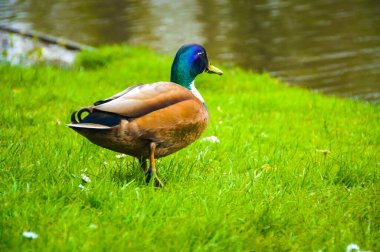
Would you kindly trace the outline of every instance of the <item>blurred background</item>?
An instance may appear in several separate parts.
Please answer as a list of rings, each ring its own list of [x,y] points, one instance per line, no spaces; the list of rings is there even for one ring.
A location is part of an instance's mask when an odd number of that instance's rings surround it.
[[[156,50],[173,56],[181,44],[195,42],[205,45],[210,58],[222,66],[237,66],[258,72],[268,72],[272,75],[288,82],[292,85],[300,85],[321,92],[375,102],[380,101],[380,0],[267,0],[263,1],[243,0],[183,0],[177,1],[163,0],[0,0],[0,25],[20,29],[38,31],[47,34],[62,37],[92,46],[119,43],[148,46]],[[3,49],[11,44],[17,44],[17,39],[9,40],[9,34],[1,33],[0,39]],[[70,60],[74,56],[63,51],[58,53]],[[52,49],[51,54],[57,53],[57,47]]]

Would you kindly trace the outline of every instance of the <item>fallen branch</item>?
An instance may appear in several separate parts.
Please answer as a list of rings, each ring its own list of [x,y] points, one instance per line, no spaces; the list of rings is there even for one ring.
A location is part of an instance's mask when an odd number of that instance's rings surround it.
[[[66,48],[67,49],[76,51],[89,50],[93,49],[93,48],[87,45],[81,44],[76,42],[61,38],[49,35],[43,34],[39,32],[33,31],[27,31],[11,27],[0,25],[0,30],[21,35],[27,37],[40,40],[40,41],[45,43],[58,45]]]

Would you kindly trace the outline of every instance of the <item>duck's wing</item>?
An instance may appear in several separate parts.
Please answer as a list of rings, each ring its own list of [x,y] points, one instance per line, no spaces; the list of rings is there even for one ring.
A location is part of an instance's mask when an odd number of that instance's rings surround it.
[[[95,110],[113,113],[131,118],[135,118],[183,101],[196,98],[191,91],[177,84],[170,82],[158,82],[151,84],[142,84],[131,87],[107,99],[97,102],[92,108]]]
[[[101,100],[98,101],[94,103],[95,106],[105,103],[120,97],[121,96],[131,91],[131,90],[136,88],[142,85],[145,85],[143,84],[137,84],[137,85],[129,87],[126,89],[108,98]]]

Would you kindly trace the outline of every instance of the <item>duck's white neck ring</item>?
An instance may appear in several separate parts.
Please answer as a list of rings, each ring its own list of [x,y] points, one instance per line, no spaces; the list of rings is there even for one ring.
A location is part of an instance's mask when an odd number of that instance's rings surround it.
[[[194,95],[195,96],[204,104],[205,104],[204,100],[202,96],[196,88],[194,84],[194,80],[189,84],[190,90]]]

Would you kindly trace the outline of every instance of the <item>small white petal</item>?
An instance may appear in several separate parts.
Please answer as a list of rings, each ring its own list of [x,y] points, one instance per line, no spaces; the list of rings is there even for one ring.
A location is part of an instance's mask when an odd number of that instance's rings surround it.
[[[81,191],[85,191],[90,190],[81,184],[77,186],[81,189],[83,190]]]
[[[93,223],[92,222],[89,226],[90,229],[96,229],[97,227],[97,225]]]
[[[358,245],[353,243],[352,243],[348,245],[346,249],[346,252],[356,251],[360,251],[360,249]]]
[[[208,137],[202,138],[201,140],[202,142],[206,141],[214,143],[218,143],[221,141],[215,136],[210,136]]]
[[[124,157],[128,155],[125,154],[120,154],[116,155],[117,156],[115,157],[119,159]]]
[[[81,174],[82,181],[85,183],[90,183],[91,181],[91,179],[85,174]]]
[[[38,234],[34,232],[30,231],[25,231],[21,234],[26,238],[30,239],[34,239],[38,238]]]
[[[266,138],[269,136],[267,133],[263,132],[260,134],[261,137]]]

